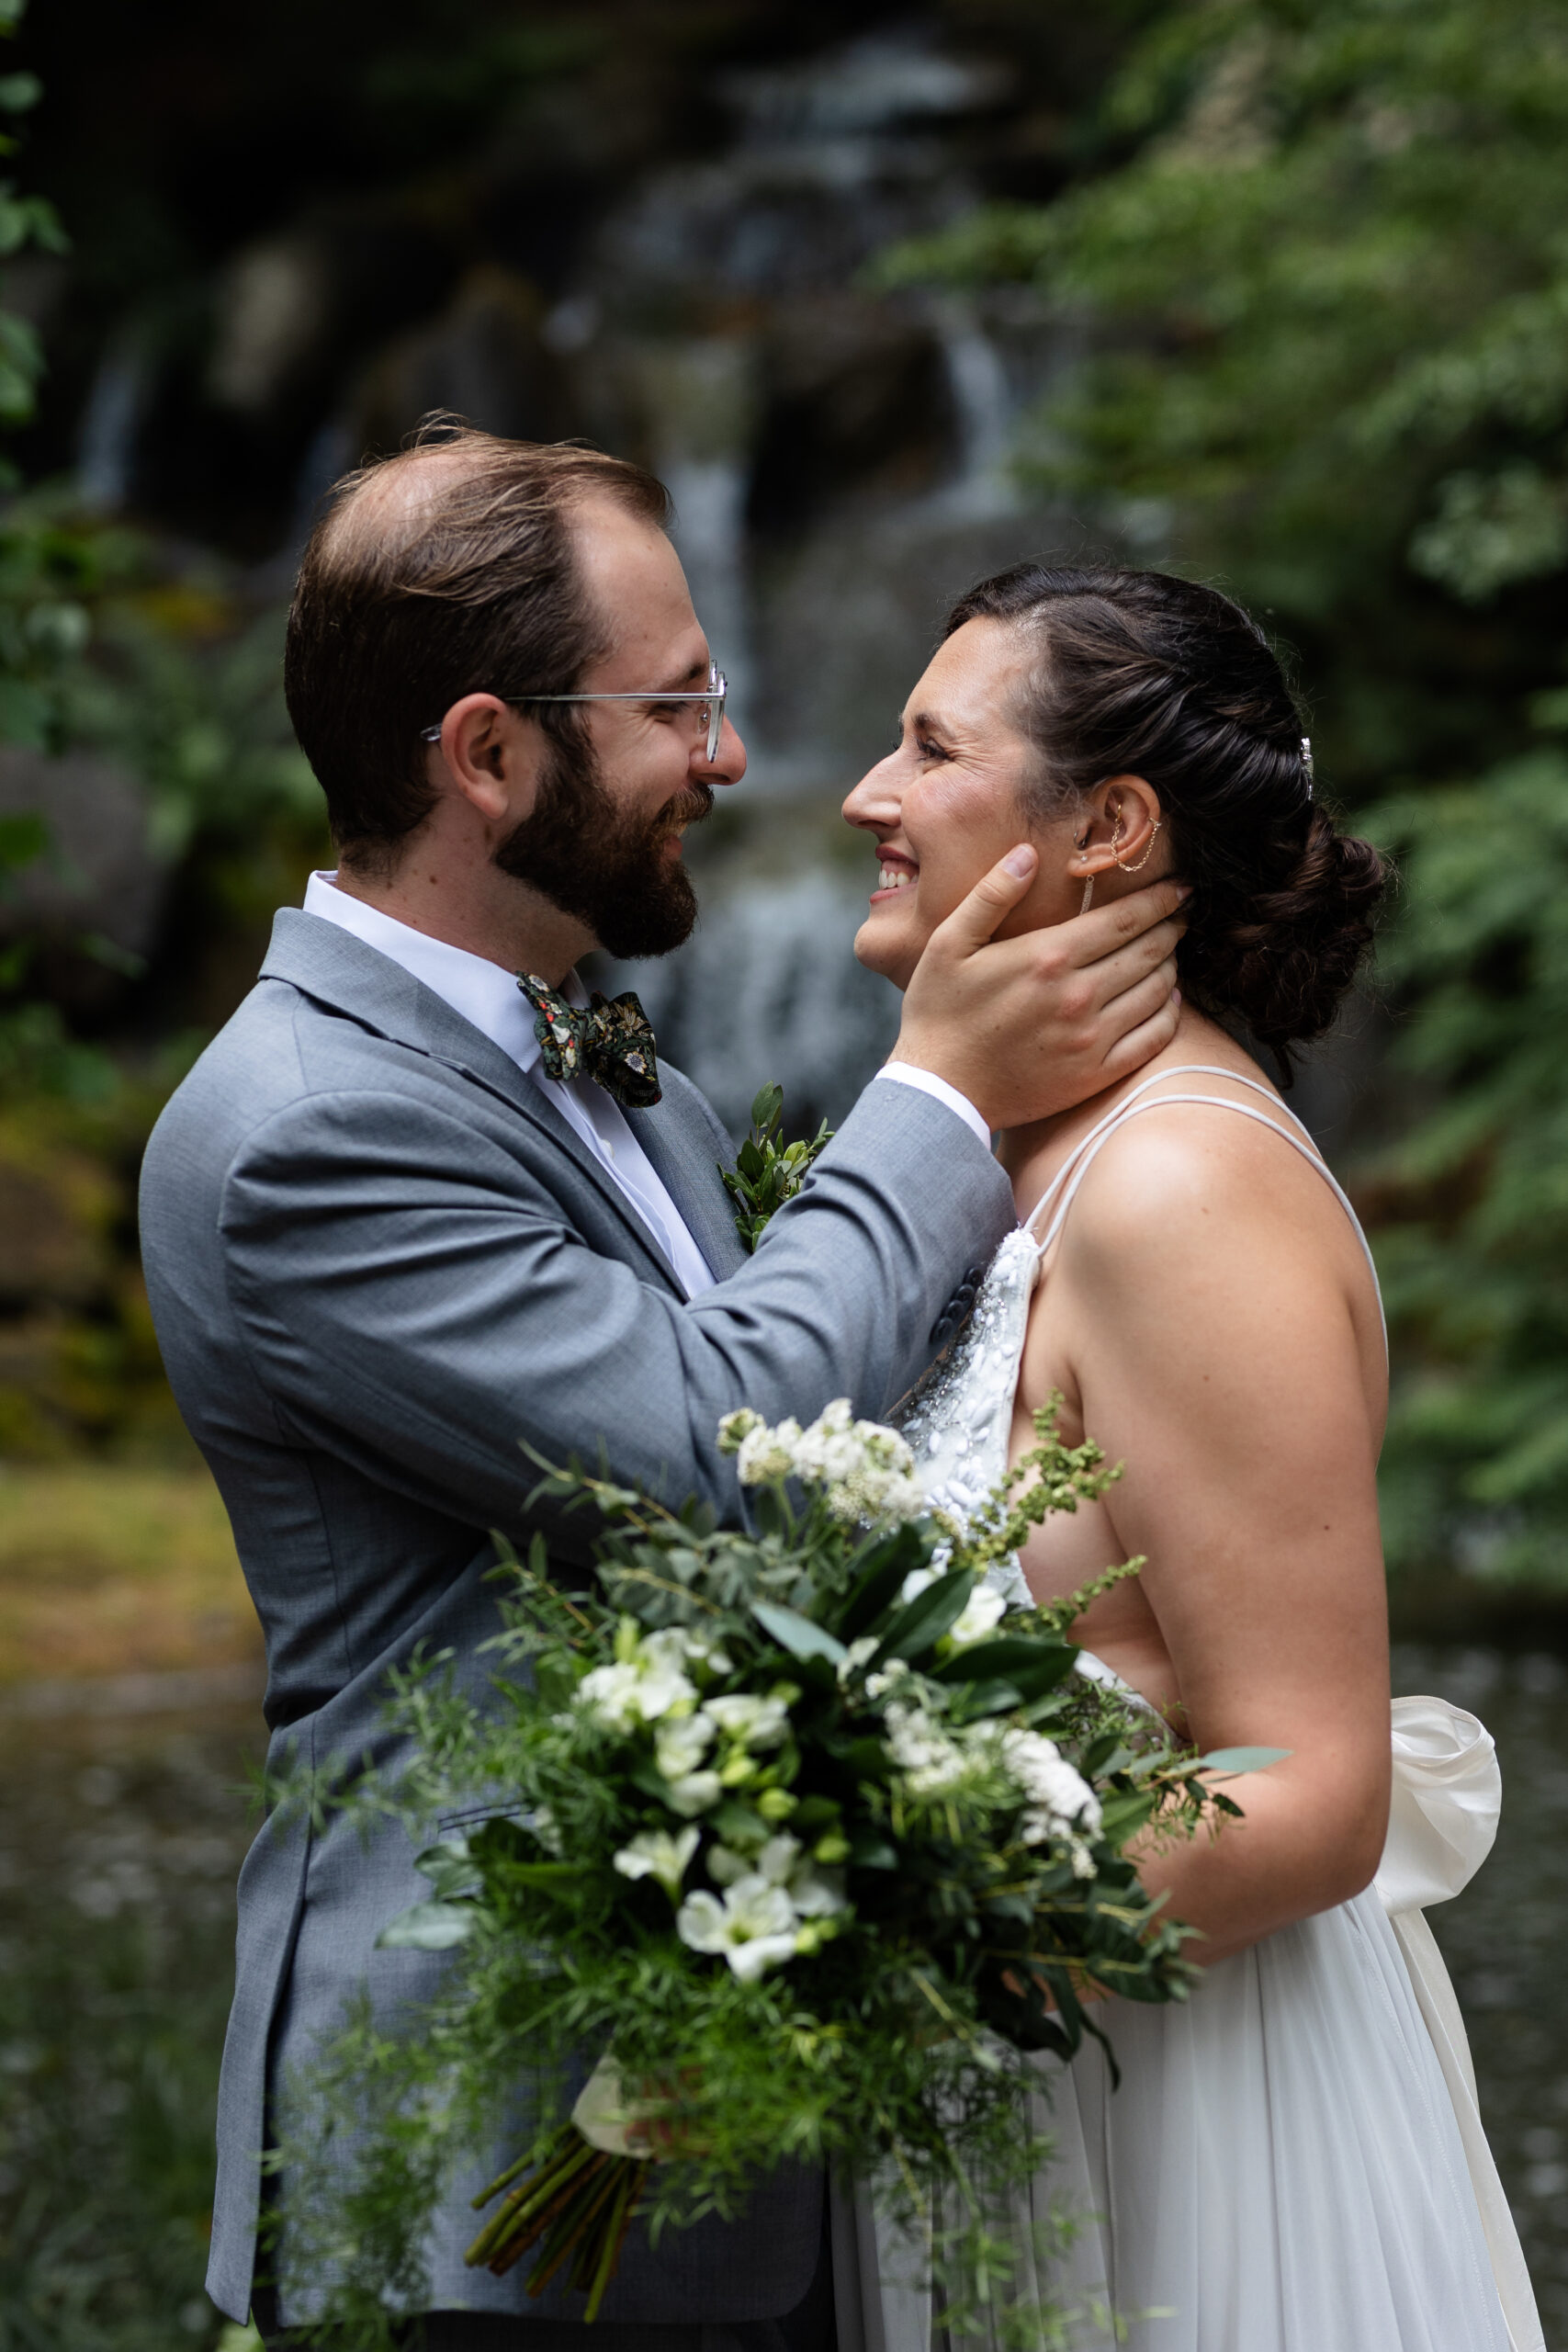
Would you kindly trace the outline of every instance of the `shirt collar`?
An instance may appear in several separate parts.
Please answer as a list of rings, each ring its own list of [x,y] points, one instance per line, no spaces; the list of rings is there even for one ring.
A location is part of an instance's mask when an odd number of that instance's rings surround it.
[[[504,1051],[526,1073],[538,1062],[542,1051],[534,1029],[534,1012],[521,994],[513,973],[488,959],[420,932],[336,887],[334,874],[316,871],[309,877],[303,911],[337,925],[389,958]],[[576,1007],[586,1008],[589,994],[573,970],[560,992]]]

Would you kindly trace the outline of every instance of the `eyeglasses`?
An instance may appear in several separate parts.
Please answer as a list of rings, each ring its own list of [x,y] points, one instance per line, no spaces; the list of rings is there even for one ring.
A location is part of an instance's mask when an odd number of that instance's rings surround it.
[[[581,704],[610,700],[638,701],[646,704],[693,703],[705,707],[706,758],[710,763],[716,761],[724,722],[728,692],[728,680],[716,662],[710,662],[707,684],[703,690],[675,691],[652,690],[612,693],[538,695],[521,697],[497,697],[512,707],[524,707],[537,702]],[[421,729],[420,741],[434,744],[441,740],[442,725]]]

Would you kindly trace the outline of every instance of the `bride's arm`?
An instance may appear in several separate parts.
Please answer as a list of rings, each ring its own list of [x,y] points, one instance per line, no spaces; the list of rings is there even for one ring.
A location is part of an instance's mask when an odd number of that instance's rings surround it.
[[[1247,1818],[1177,1851],[1149,1858],[1143,1877],[1208,1939],[1192,1955],[1210,1962],[1359,1892],[1374,1874],[1386,1832],[1391,1762],[1386,1605],[1374,1484],[1381,1376],[1372,1395],[1352,1304],[1359,1295],[1363,1336],[1371,1291],[1352,1233],[1328,1188],[1280,1141],[1224,1113],[1191,1110],[1134,1123],[1104,1151],[1069,1220],[1051,1286],[1055,1361],[1069,1367],[1087,1430],[1126,1471],[1107,1499],[1122,1550],[1148,1555],[1141,1583],[1167,1649],[1190,1733],[1202,1749],[1251,1744],[1291,1749],[1290,1759],[1235,1787]],[[1041,1368],[1026,1355],[1026,1391]]]

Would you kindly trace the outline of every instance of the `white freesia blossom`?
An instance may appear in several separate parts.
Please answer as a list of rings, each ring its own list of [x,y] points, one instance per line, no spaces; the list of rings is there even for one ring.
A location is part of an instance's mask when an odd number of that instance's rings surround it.
[[[897,1596],[900,1603],[907,1605],[937,1580],[943,1572],[940,1566],[927,1565],[910,1570],[904,1579]]]
[[[824,1868],[808,1861],[797,1866],[787,1882],[787,1893],[798,1918],[821,1919],[837,1916],[849,1908],[843,1872],[840,1870]]]
[[[669,1781],[666,1788],[666,1798],[672,1810],[688,1819],[710,1807],[718,1801],[723,1792],[723,1785],[718,1773],[711,1769],[693,1771]]]
[[[605,1728],[625,1732],[694,1706],[698,1693],[682,1668],[689,1654],[689,1639],[679,1628],[637,1636],[633,1621],[624,1621],[616,1639],[616,1662],[590,1670],[578,1687],[574,1702]]]
[[[739,1878],[726,1889],[722,1899],[705,1889],[689,1895],[676,1915],[677,1934],[688,1947],[700,1952],[722,1954],[736,1977],[746,1984],[756,1980],[766,1969],[794,1956],[796,1947],[796,1915],[787,1891],[755,1871]]]
[[[759,1878],[786,1892],[795,1920],[822,1920],[838,1916],[849,1908],[842,1871],[819,1867],[805,1855],[800,1839],[783,1832],[766,1841],[758,1852],[748,1858],[721,1844],[710,1849],[705,1861],[710,1875],[721,1887],[733,1887],[748,1877]]]
[[[993,1631],[1006,1611],[1007,1602],[1003,1595],[992,1589],[982,1585],[972,1592],[963,1611],[949,1631],[948,1638],[955,1650],[961,1650],[986,1639]]]
[[[781,1697],[742,1693],[711,1699],[705,1712],[716,1722],[727,1739],[751,1750],[780,1746],[788,1732],[788,1703]]]
[[[649,1875],[656,1877],[672,1902],[678,1901],[685,1871],[700,1842],[700,1832],[689,1826],[675,1835],[658,1830],[640,1833],[613,1857],[614,1869],[632,1881]]]
[[[1074,1829],[1093,1838],[1102,1826],[1100,1804],[1086,1782],[1052,1740],[1029,1730],[1011,1728],[1004,1732],[1000,1745],[1004,1764],[1031,1804],[1021,1828],[1023,1842],[1032,1844],[1069,1835]]]
[[[691,1714],[670,1716],[659,1724],[655,1733],[655,1759],[658,1770],[667,1781],[675,1781],[695,1772],[716,1736],[717,1724],[705,1709]]]
[[[942,1795],[958,1787],[969,1770],[969,1760],[958,1745],[934,1724],[925,1710],[918,1706],[894,1704],[886,1710],[887,1748],[905,1776],[908,1788],[914,1795]]]

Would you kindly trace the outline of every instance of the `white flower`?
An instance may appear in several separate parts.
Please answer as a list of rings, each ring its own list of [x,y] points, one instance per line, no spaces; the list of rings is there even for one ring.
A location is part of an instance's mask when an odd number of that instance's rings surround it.
[[[750,1749],[758,1749],[779,1746],[788,1734],[788,1703],[781,1697],[739,1693],[709,1700],[705,1712],[715,1720],[728,1740]]]
[[[773,1483],[793,1476],[795,1466],[795,1448],[802,1434],[798,1421],[791,1418],[772,1428],[760,1422],[749,1430],[739,1448],[738,1475],[741,1485],[751,1486]]]
[[[990,1634],[1006,1611],[1007,1602],[1003,1595],[992,1589],[982,1585],[972,1592],[963,1611],[949,1631],[948,1638],[955,1650],[962,1650],[981,1641]]]
[[[668,1717],[659,1724],[655,1734],[655,1759],[658,1770],[667,1781],[674,1781],[696,1771],[716,1734],[716,1724],[705,1710],[692,1714]]]
[[[1097,1835],[1102,1823],[1100,1804],[1087,1783],[1049,1738],[1031,1731],[1012,1727],[1002,1735],[1001,1754],[1007,1769],[1031,1804],[1020,1829],[1023,1843],[1035,1844],[1067,1834],[1075,1828],[1090,1837]]]
[[[849,1908],[842,1871],[821,1869],[803,1855],[802,1841],[784,1832],[767,1840],[754,1856],[748,1858],[723,1845],[711,1847],[705,1861],[710,1875],[720,1886],[733,1886],[750,1875],[786,1891],[795,1918],[827,1918]]]
[[[685,1631],[682,1637],[687,1660],[716,1675],[727,1675],[733,1671],[733,1663],[726,1652],[705,1635]]]
[[[705,1889],[689,1895],[676,1915],[677,1934],[689,1948],[703,1953],[721,1953],[739,1982],[754,1982],[766,1969],[794,1956],[795,1949],[795,1914],[787,1892],[758,1872],[750,1872],[728,1886],[721,1899]]]
[[[807,1861],[795,1870],[787,1882],[787,1893],[798,1918],[823,1918],[838,1915],[849,1907],[842,1871],[833,1869],[823,1869]]]
[[[633,1621],[624,1620],[616,1636],[616,1662],[590,1670],[578,1687],[574,1702],[605,1728],[624,1732],[692,1707],[697,1697],[695,1688],[682,1668],[689,1651],[688,1637],[678,1628],[638,1636]]]
[[[900,1603],[907,1605],[937,1580],[942,1572],[942,1568],[932,1564],[909,1570],[903,1582],[897,1596]]]
[[[903,1773],[911,1794],[936,1795],[949,1792],[960,1783],[968,1770],[968,1760],[957,1745],[937,1727],[921,1707],[895,1705],[886,1710],[887,1748]]]
[[[751,1859],[723,1844],[716,1843],[709,1849],[706,1860],[708,1873],[718,1885],[728,1886],[753,1871],[754,1865]]]
[[[879,1645],[877,1636],[863,1634],[849,1645],[844,1656],[838,1662],[835,1669],[838,1681],[842,1687],[874,1653]]]
[[[666,1798],[672,1810],[687,1818],[704,1811],[717,1802],[722,1792],[722,1785],[718,1772],[712,1770],[697,1770],[670,1781],[666,1790]]]
[[[796,1475],[827,1485],[853,1476],[863,1464],[865,1451],[858,1434],[860,1426],[854,1423],[849,1400],[841,1397],[830,1403],[799,1438],[795,1449]]]
[[[895,1657],[888,1660],[885,1668],[866,1678],[864,1688],[867,1698],[874,1702],[880,1700],[898,1680],[911,1670],[907,1660]]]
[[[673,1903],[679,1899],[684,1872],[700,1842],[700,1832],[689,1826],[673,1836],[660,1829],[640,1833],[613,1857],[614,1869],[633,1881],[650,1875],[657,1878]]]
[[[890,1524],[919,1518],[926,1508],[924,1494],[913,1474],[913,1457],[903,1437],[887,1426],[853,1419],[848,1398],[834,1399],[806,1430],[793,1418],[771,1427],[745,1408],[727,1416],[720,1425],[720,1446],[738,1454],[738,1472],[741,1484],[755,1487],[795,1476],[821,1488],[830,1515],[848,1523]]]

